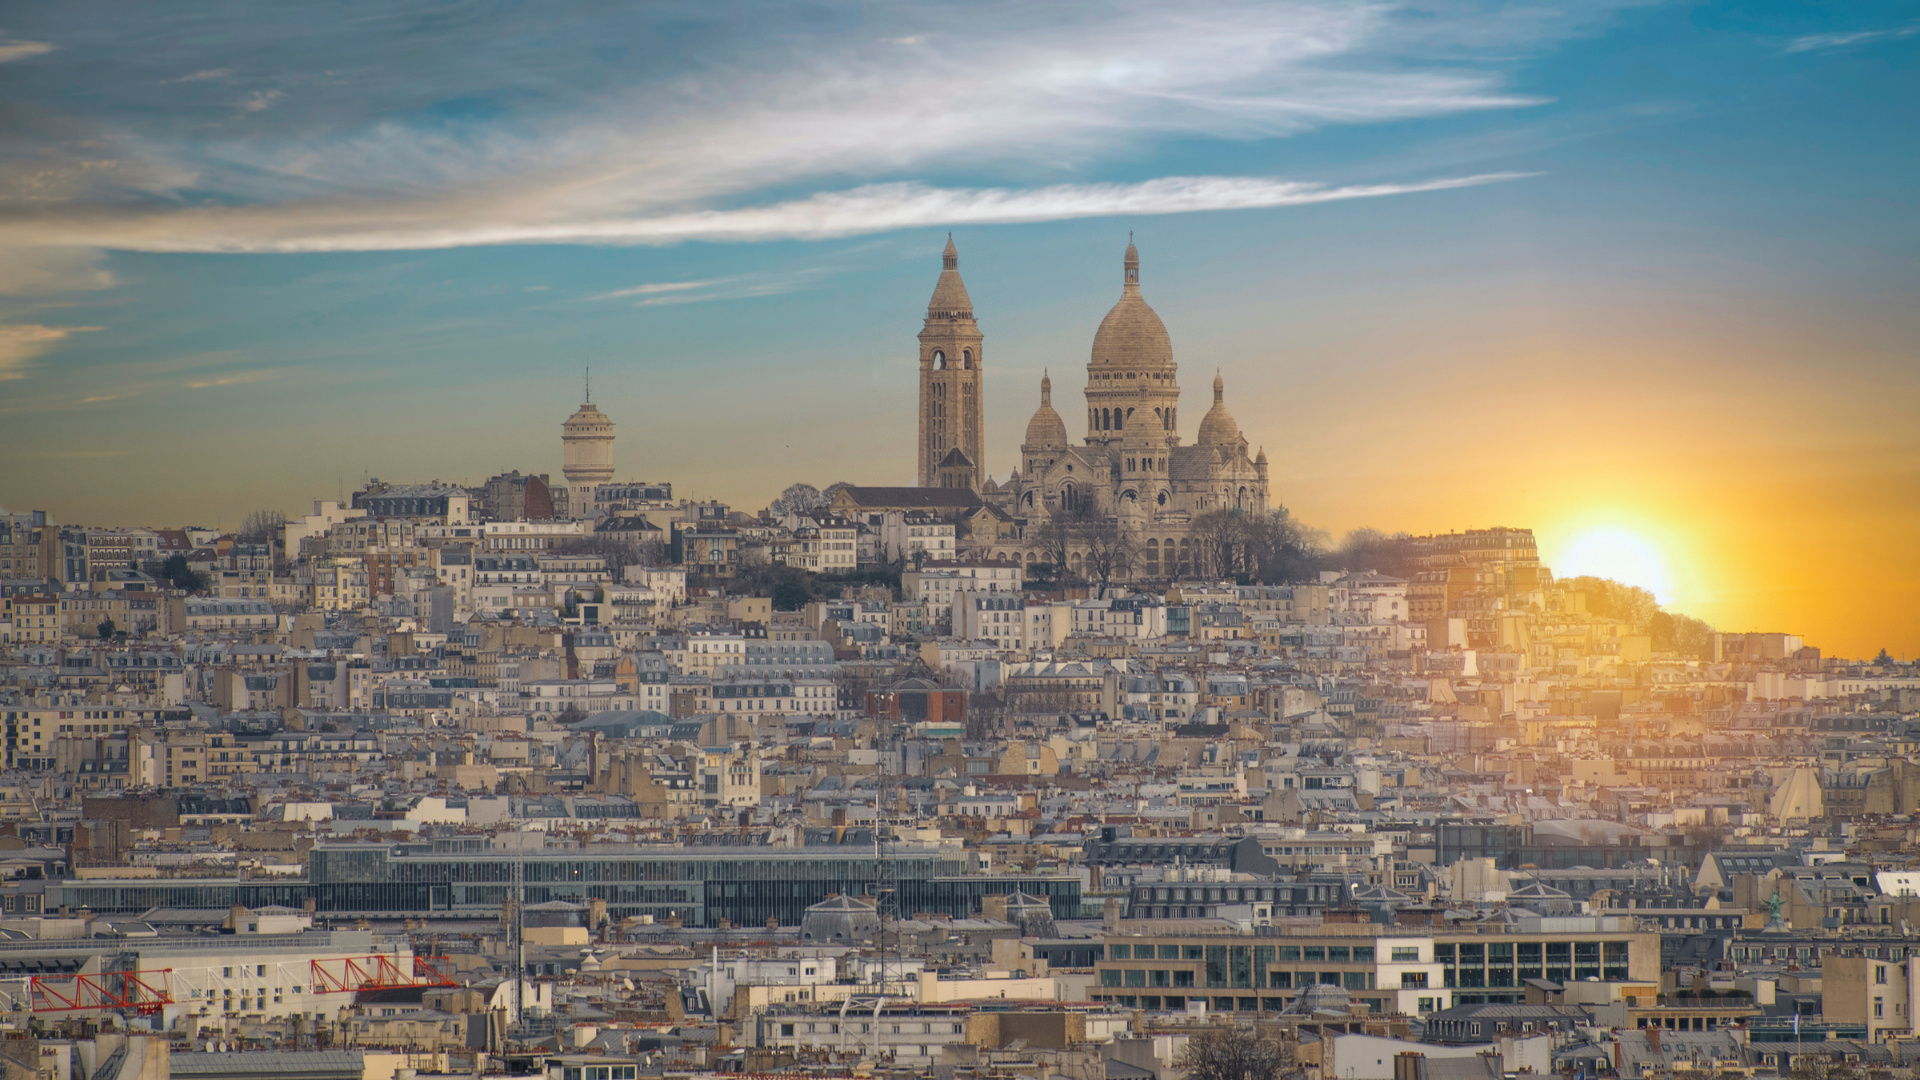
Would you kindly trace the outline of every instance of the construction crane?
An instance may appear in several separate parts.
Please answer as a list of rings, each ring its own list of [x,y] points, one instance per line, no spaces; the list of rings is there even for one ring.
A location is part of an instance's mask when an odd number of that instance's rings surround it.
[[[36,1013],[78,1011],[115,1010],[149,1016],[159,1013],[166,1005],[173,1004],[170,982],[171,968],[149,971],[113,971],[90,974],[35,975],[29,980],[28,993],[31,1011]]]

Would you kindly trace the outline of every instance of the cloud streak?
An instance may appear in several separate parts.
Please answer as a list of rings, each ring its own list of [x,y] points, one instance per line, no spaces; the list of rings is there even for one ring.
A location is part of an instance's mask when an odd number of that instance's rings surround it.
[[[334,209],[254,208],[177,211],[139,217],[77,218],[50,225],[44,215],[36,225],[68,243],[156,252],[286,253],[401,250],[539,243],[669,245],[693,241],[730,242],[825,239],[924,226],[1002,224],[1120,215],[1142,216],[1288,206],[1456,189],[1519,179],[1536,174],[1491,173],[1405,183],[1337,186],[1259,177],[1170,177],[1129,184],[1066,184],[1032,188],[943,188],[914,183],[877,184],[754,207],[632,217],[586,217],[573,220],[424,222],[409,218],[360,220]],[[711,281],[645,285],[595,297],[648,296],[716,285]]]
[[[0,176],[0,246],[175,252],[363,251],[521,243],[654,244],[843,236],[903,227],[1278,206],[1467,186],[1500,177],[1463,177],[1369,186],[1328,186],[1265,177],[1139,177],[1153,147],[1168,139],[1267,140],[1324,128],[1532,107],[1544,99],[1506,90],[1504,69],[1608,9],[1513,8],[1494,17],[1470,8],[1425,10],[1378,3],[1250,4],[1218,1],[1181,6],[1118,2],[1094,16],[1022,5],[875,4],[824,22],[771,14],[748,30],[724,12],[562,14],[595,40],[670,32],[707,40],[652,63],[608,65],[558,47],[566,32],[527,34],[497,11],[450,20],[406,3],[363,23],[321,18],[305,33],[275,32],[269,57],[243,53],[245,40],[151,57],[120,99],[109,84],[96,97],[119,104],[90,119],[86,139],[42,139],[31,168]],[[125,33],[198,42],[164,22]],[[180,101],[154,109],[155,84]],[[643,19],[623,34],[606,19]]]
[[[1903,39],[1920,33],[1920,22],[1903,27],[1889,29],[1826,33],[1807,35],[1795,39],[1788,44],[1783,51],[1790,54],[1812,51],[1834,50],[1877,41]]]
[[[73,334],[97,331],[101,327],[85,326],[50,326],[38,324],[0,324],[0,382],[28,378],[33,361],[58,347]]]
[[[261,369],[259,370],[243,371],[222,375],[189,380],[183,384],[186,389],[197,390],[220,388],[231,386],[251,384],[278,377],[284,373],[281,369]]]
[[[42,55],[52,52],[56,47],[49,43],[33,41],[9,40],[0,42],[0,64]]]
[[[604,300],[639,296],[643,297],[666,293],[674,293],[695,290],[704,290],[734,280],[733,278],[720,278],[716,279],[672,282],[649,283],[590,296],[588,300]]]

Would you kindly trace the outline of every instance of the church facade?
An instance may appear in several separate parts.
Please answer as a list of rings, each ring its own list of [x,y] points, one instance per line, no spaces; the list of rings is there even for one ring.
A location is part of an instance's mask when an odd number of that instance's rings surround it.
[[[957,270],[957,254],[950,239],[921,342],[921,483],[925,486],[959,487],[970,474],[981,499],[1019,522],[1028,539],[1054,518],[1117,520],[1134,543],[1134,577],[1172,577],[1190,565],[1194,519],[1214,509],[1265,515],[1269,507],[1268,462],[1263,449],[1250,457],[1248,443],[1224,402],[1224,383],[1217,373],[1212,383],[1212,401],[1190,444],[1181,441],[1178,370],[1168,330],[1141,294],[1139,255],[1131,242],[1125,251],[1121,296],[1095,332],[1084,386],[1086,435],[1076,443],[1052,401],[1051,377],[1042,376],[1039,406],[1027,424],[1017,466],[1003,483],[986,478],[978,440],[981,431],[979,350],[982,338]],[[956,414],[935,412],[929,406],[958,398],[969,403],[962,428],[951,427]],[[939,365],[956,351],[963,361],[958,372]],[[1005,551],[1028,562],[1040,561],[1031,545],[1024,551]],[[952,389],[929,395],[944,369]]]

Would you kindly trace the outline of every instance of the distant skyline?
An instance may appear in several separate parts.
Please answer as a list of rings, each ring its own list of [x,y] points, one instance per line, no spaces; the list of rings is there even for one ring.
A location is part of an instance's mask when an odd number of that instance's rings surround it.
[[[915,338],[949,230],[985,336],[988,471],[1006,476],[1047,369],[1072,430],[1093,330],[1119,290],[1120,250],[1137,233],[1144,291],[1171,331],[1188,415],[1197,419],[1216,368],[1241,429],[1272,458],[1273,496],[1310,526],[1423,533],[1499,525],[1533,527],[1555,573],[1611,572],[1724,629],[1797,632],[1834,655],[1920,655],[1920,214],[1920,25],[1910,5],[1150,4],[540,7],[77,4],[10,11],[0,43],[0,505],[82,524],[227,524],[261,505],[298,513],[365,480],[477,482],[500,469],[560,473],[560,430],[592,365],[595,401],[617,424],[617,474],[756,509],[791,482],[911,483]]]

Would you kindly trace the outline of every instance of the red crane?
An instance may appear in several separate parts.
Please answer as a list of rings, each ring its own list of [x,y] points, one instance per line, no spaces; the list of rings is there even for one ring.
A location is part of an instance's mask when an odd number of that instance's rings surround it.
[[[151,971],[117,971],[94,974],[38,975],[31,977],[29,987],[32,1012],[88,1011],[105,1009],[132,1010],[141,1015],[155,1015],[166,1005],[175,1003],[170,991],[170,968]]]
[[[450,987],[458,984],[438,967],[446,963],[446,957],[413,957],[411,974],[402,971],[393,954],[377,954],[359,957],[315,959],[310,962],[312,990],[315,994],[416,987]]]

